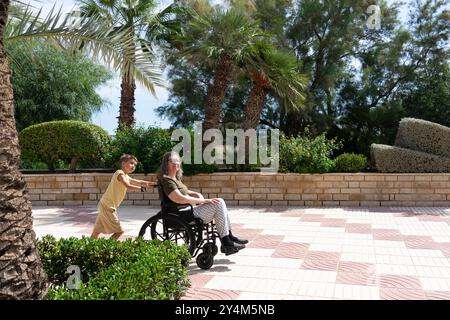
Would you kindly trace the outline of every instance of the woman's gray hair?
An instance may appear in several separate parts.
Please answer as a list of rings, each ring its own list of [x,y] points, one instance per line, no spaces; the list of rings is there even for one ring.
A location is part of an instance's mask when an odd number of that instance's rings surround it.
[[[168,163],[172,158],[173,157],[178,157],[180,160],[181,161],[181,159],[178,153],[174,151],[170,151],[170,152],[165,153],[162,159],[161,165],[160,168],[160,173],[163,174],[167,175],[168,173]],[[181,181],[183,172],[181,165],[181,163],[180,164],[180,169],[176,174],[176,179]]]

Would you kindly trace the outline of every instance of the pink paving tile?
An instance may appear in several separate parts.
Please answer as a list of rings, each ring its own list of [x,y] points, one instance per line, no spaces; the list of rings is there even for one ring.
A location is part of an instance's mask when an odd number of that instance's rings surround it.
[[[281,213],[281,217],[302,217],[305,213],[305,211],[303,210],[289,210]]]
[[[439,249],[439,244],[433,241],[421,240],[407,240],[405,241],[404,241],[407,248],[410,249]]]
[[[379,275],[379,283],[380,287],[388,288],[403,289],[418,289],[422,290],[421,284],[419,279],[415,277],[410,276],[396,275],[382,274],[384,275]]]
[[[426,215],[421,215],[417,217],[420,221],[442,221],[442,216],[438,215],[432,215],[424,214]]]
[[[253,239],[247,246],[249,248],[256,248],[271,249],[275,249],[282,241],[284,237],[283,236],[271,235],[260,235]]]
[[[263,230],[261,229],[249,229],[251,228],[246,229],[236,228],[233,226],[232,232],[239,238],[246,239],[250,241],[254,240],[256,238],[260,235]]]
[[[351,223],[347,223],[345,227],[345,232],[350,233],[359,233],[368,234],[372,233],[372,229],[371,224],[367,224]]]
[[[207,283],[209,281],[213,278],[213,275],[199,274],[194,274],[189,276],[189,280],[191,285],[191,288],[203,288]]]
[[[303,214],[300,219],[300,221],[311,222],[322,222],[324,219],[325,215],[323,214]]]
[[[450,243],[437,242],[436,245],[437,249],[442,250],[440,251],[444,254],[443,255],[450,259]]]
[[[307,252],[310,245],[306,243],[289,243],[281,242],[275,250],[273,254],[272,253],[272,257],[281,258],[302,259],[305,257]]]
[[[402,235],[398,235],[380,234],[374,234],[373,236],[373,240],[378,240],[395,241],[403,241],[403,237]]]
[[[338,267],[338,272],[350,272],[357,273],[355,272],[364,273],[373,273],[375,270],[375,264],[366,263],[362,263],[349,261],[340,261]]]
[[[404,241],[404,236],[401,234],[399,230],[393,229],[372,229],[373,239],[376,240],[400,241]]]
[[[384,288],[380,288],[380,298],[383,300],[426,300],[427,298],[423,290],[412,290],[400,289]]]
[[[335,260],[339,260],[340,256],[340,253],[338,252],[315,251],[308,251],[307,254],[306,259],[311,260],[331,260],[331,261]]]
[[[426,295],[427,299],[432,300],[450,300],[450,291],[424,291],[425,295]]]
[[[346,223],[346,219],[340,219],[328,218],[324,218],[321,223],[321,226],[324,227],[345,227]]]
[[[378,280],[376,274],[372,274],[357,272],[339,272],[338,270],[336,283],[342,284],[361,285],[371,286],[375,286],[378,284]]]
[[[431,236],[427,236],[409,235],[405,235],[403,236],[405,241],[415,241],[420,242],[433,241],[433,240]]]
[[[328,271],[336,271],[337,269],[338,264],[339,260],[333,260],[313,259],[308,259],[304,260],[301,266],[301,269],[315,270]]]
[[[387,229],[373,228],[372,231],[373,234],[390,235],[402,235],[398,229]]]
[[[181,300],[233,300],[238,298],[240,294],[240,291],[227,290],[211,289],[201,288],[203,289],[190,288],[182,298],[181,296]]]
[[[401,212],[394,212],[391,214],[395,217],[414,217],[418,215],[418,214],[413,211],[405,211]]]

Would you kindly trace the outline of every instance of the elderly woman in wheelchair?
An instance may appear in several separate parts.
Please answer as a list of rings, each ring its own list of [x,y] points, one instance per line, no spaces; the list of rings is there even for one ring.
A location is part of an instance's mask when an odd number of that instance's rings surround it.
[[[244,248],[248,240],[242,240],[233,235],[231,229],[231,225],[226,204],[222,198],[204,199],[203,194],[189,190],[181,181],[182,173],[181,160],[177,152],[168,152],[163,157],[160,173],[158,175],[158,181],[162,188],[162,190],[171,203],[182,206],[187,204],[196,205],[193,209],[193,214],[196,218],[200,218],[204,223],[208,223],[214,220],[221,242],[221,252],[227,255],[235,253]]]
[[[158,189],[161,202],[161,212],[145,221],[139,233],[139,237],[145,237],[149,230],[152,239],[167,240],[187,245],[190,253],[194,256],[202,249],[202,253],[197,256],[197,265],[203,269],[209,269],[213,264],[213,257],[217,254],[218,249],[215,243],[218,236],[221,241],[220,251],[226,255],[233,254],[244,248],[248,240],[238,239],[231,231],[231,225],[226,204],[222,198],[205,199],[202,194],[190,190],[181,182],[182,172],[180,156],[175,152],[168,152],[163,157],[158,179]]]

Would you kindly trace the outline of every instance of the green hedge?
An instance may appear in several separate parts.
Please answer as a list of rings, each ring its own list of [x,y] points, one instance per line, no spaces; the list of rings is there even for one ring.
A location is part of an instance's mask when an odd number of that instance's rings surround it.
[[[170,242],[145,241],[141,239],[121,241],[111,239],[73,238],[55,240],[53,236],[46,236],[37,242],[43,265],[51,283],[51,287],[45,299],[81,300],[86,299],[179,299],[189,286],[186,268],[191,258],[187,249]],[[81,273],[81,285],[79,289],[68,289],[65,283],[69,276],[66,271],[70,265],[76,265],[80,267]]]
[[[324,134],[318,136],[313,138],[310,134],[308,129],[306,129],[303,135],[287,138],[281,132],[280,136],[279,171],[282,172],[305,173],[325,173],[333,170],[334,166],[334,162],[331,157],[334,151],[340,148],[342,144],[334,139],[327,139]]]
[[[178,142],[171,141],[171,130],[151,127],[146,128],[142,127],[136,127],[134,128],[128,128],[117,132],[116,136],[112,142],[111,153],[108,163],[111,167],[118,168],[118,160],[123,153],[132,154],[138,158],[139,163],[136,169],[136,173],[154,173],[159,170],[162,158],[165,153],[171,151]],[[184,174],[188,176],[200,173],[211,173],[217,171],[217,167],[213,165],[203,164],[193,165],[195,164],[183,164],[183,168]],[[191,129],[191,141],[193,142],[193,131]],[[193,151],[193,143],[191,145]]]
[[[367,159],[364,155],[360,154],[348,153],[344,153],[335,158],[334,163],[334,171],[339,172],[359,172],[363,170],[366,166],[367,164]]]
[[[52,121],[33,125],[21,131],[19,135],[19,140],[22,152],[22,160],[30,162],[42,162],[46,163],[49,169],[53,170],[57,162],[61,160],[68,162],[73,161],[72,171],[75,169],[76,161],[84,161],[88,160],[95,161],[104,161],[109,149],[111,139],[106,131],[99,126],[80,121],[66,120],[60,121]]]

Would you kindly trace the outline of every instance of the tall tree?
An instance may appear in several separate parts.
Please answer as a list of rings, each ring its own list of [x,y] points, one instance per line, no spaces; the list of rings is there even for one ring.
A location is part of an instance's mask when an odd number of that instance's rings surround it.
[[[364,0],[302,0],[297,3],[293,21],[288,30],[287,35],[298,58],[302,63],[302,67],[299,71],[309,75],[310,79],[305,111],[301,113],[283,113],[281,127],[289,134],[301,132],[304,126],[309,125],[314,133],[318,133],[335,129],[334,119],[338,116],[335,103],[336,95],[336,87],[341,79],[346,75],[355,55],[360,51],[372,50],[369,46],[374,38],[381,40],[396,26],[395,13],[395,7],[389,7],[384,1],[380,2],[380,10],[382,26],[379,30],[369,30],[366,25],[369,15],[365,14],[372,2]]]
[[[121,93],[118,122],[119,122],[119,129],[122,126],[130,127],[135,123],[134,114],[136,79],[142,84],[155,96],[155,85],[165,86],[159,67],[156,63],[156,58],[152,42],[166,37],[175,23],[169,18],[174,12],[174,7],[170,5],[159,13],[155,13],[156,8],[156,4],[155,0],[141,0],[137,1],[131,0],[79,0],[80,9],[83,16],[95,16],[114,27],[115,32],[121,32],[124,30],[128,30],[127,34],[128,40],[122,50],[124,54],[131,56],[139,52],[144,51],[151,53],[150,57],[155,65],[154,70],[149,70],[147,74],[143,76],[135,72],[135,64],[132,60],[129,64],[124,64],[122,69],[120,69],[121,77]]]
[[[111,27],[94,18],[84,18],[75,27],[69,18],[62,18],[60,13],[55,14],[51,12],[47,18],[43,20],[39,16],[34,16],[30,10],[15,10],[14,15],[8,19],[9,0],[1,0],[0,5],[0,140],[0,207],[0,299],[28,299],[39,298],[45,295],[47,288],[47,279],[35,245],[35,236],[32,227],[31,204],[29,200],[25,182],[19,170],[20,154],[17,131],[15,126],[13,89],[11,83],[11,72],[4,46],[6,41],[17,41],[33,38],[43,38],[51,41],[58,39],[58,44],[66,48],[78,48],[82,47],[85,52],[116,68],[134,61],[136,69],[143,75],[153,65],[148,61],[146,52],[131,56],[125,54],[119,49],[124,47],[125,32],[114,33]],[[14,23],[14,28],[7,28],[7,23]]]
[[[295,56],[287,52],[276,50],[272,45],[262,46],[260,52],[255,58],[253,64],[248,67],[253,84],[246,104],[245,110],[244,129],[255,129],[259,123],[261,114],[268,94],[272,92],[279,99],[290,109],[298,110],[302,108],[304,99],[304,92],[307,85],[307,77],[298,72],[299,65]]]
[[[47,277],[44,271],[35,243],[35,234],[32,228],[31,203],[25,188],[25,182],[19,170],[20,151],[14,116],[14,101],[10,67],[7,59],[3,40],[6,23],[8,16],[9,0],[1,0],[0,6],[0,132],[0,181],[0,299],[20,299],[41,298],[47,291]]]
[[[100,110],[107,102],[94,91],[112,77],[109,71],[103,66],[97,64],[80,53],[68,53],[42,41],[35,41],[31,46],[29,41],[26,45],[22,43],[11,43],[8,48],[8,55],[15,57],[11,62],[12,78],[15,100],[15,112],[16,126],[19,131],[33,124],[49,121],[71,119],[85,121],[90,121],[92,115]],[[33,50],[33,58],[31,59],[27,49]]]
[[[213,7],[209,13],[198,13],[193,11],[192,18],[188,26],[183,31],[182,36],[178,38],[179,44],[182,48],[182,53],[192,64],[205,63],[211,65],[214,70],[212,81],[208,86],[207,95],[204,107],[204,120],[203,129],[219,128],[219,124],[221,117],[222,106],[228,87],[233,76],[233,71],[239,65],[254,56],[256,47],[255,45],[266,37],[259,27],[257,22],[251,20],[241,13],[233,9],[225,10],[219,7]]]

